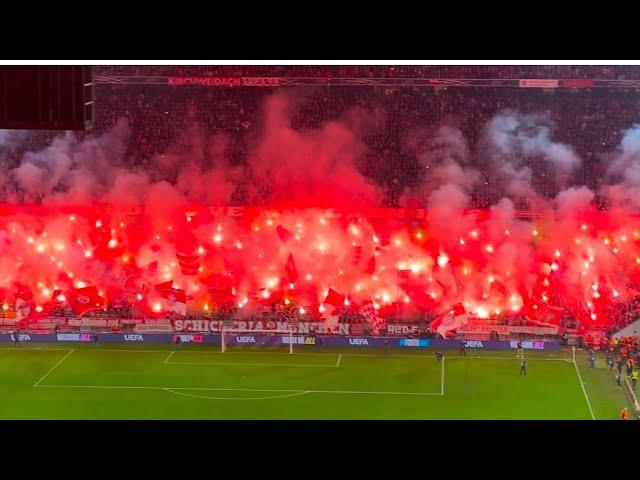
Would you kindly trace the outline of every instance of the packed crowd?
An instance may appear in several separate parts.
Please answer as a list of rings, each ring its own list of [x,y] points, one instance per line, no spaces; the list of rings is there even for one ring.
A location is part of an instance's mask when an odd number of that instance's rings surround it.
[[[585,161],[576,176],[576,183],[596,188],[603,177],[604,167],[600,157],[617,146],[625,129],[639,122],[640,100],[635,91],[581,90],[574,91],[507,88],[484,88],[333,87],[299,87],[293,92],[300,100],[292,119],[292,127],[301,130],[315,129],[355,108],[383,112],[384,121],[366,132],[363,139],[369,150],[357,167],[385,191],[384,206],[399,206],[401,197],[406,188],[415,187],[428,173],[418,159],[421,152],[409,148],[408,135],[427,127],[445,124],[459,128],[469,143],[476,166],[485,175],[487,182],[476,187],[472,197],[475,206],[481,208],[494,204],[502,193],[495,183],[488,181],[491,174],[488,166],[482,163],[481,139],[486,123],[498,112],[504,109],[547,114],[555,124],[554,139],[572,146]],[[227,156],[232,164],[242,164],[260,131],[260,114],[264,99],[277,89],[270,87],[218,88],[99,84],[96,88],[96,134],[110,130],[123,118],[127,120],[131,133],[128,141],[126,155],[143,165],[158,155],[189,148],[195,131],[205,138],[222,133],[229,139]],[[337,77],[360,76],[368,77],[521,78],[640,78],[640,66],[575,67],[569,66],[446,66],[350,67],[294,66],[288,67],[165,66],[119,67],[101,66],[95,69],[95,75],[222,75]],[[39,149],[51,142],[56,132],[38,132],[30,135],[16,148],[0,154],[7,168],[17,164],[25,151]],[[624,305],[612,305],[610,316],[619,328],[640,316],[640,299]],[[541,194],[555,195],[558,186],[541,171],[533,177],[534,186]],[[242,184],[238,184],[231,202],[237,204],[262,205],[266,199],[248,197]],[[342,312],[340,322],[366,324],[365,318],[357,312]],[[282,305],[277,313],[284,319],[297,312]],[[107,313],[116,316],[131,314],[125,310]],[[380,313],[388,319],[396,316],[394,311]],[[231,317],[234,311],[217,313]]]
[[[311,89],[299,88],[294,92],[302,98],[292,121],[292,127],[303,130],[317,128],[327,121],[339,118],[346,112],[357,107],[384,112],[384,127],[374,128],[366,133],[363,139],[369,151],[357,167],[386,192],[385,204],[398,207],[403,191],[420,183],[426,171],[417,158],[421,154],[408,147],[408,135],[426,127],[445,124],[459,128],[480,161],[482,156],[480,141],[485,124],[500,110],[513,109],[522,112],[548,114],[555,127],[554,138],[575,148],[585,162],[576,175],[576,183],[596,187],[603,177],[602,153],[613,150],[618,144],[624,131],[639,120],[640,102],[635,92],[621,90],[614,95],[607,91],[541,91],[536,89],[466,88],[429,89],[373,87],[319,87]],[[273,88],[239,88],[157,87],[101,85],[97,94],[97,128],[109,129],[122,117],[128,118],[132,131],[128,153],[143,163],[170,149],[188,148],[190,132],[199,131],[205,135],[226,134],[230,140],[227,153],[232,163],[243,163],[253,140],[260,131],[260,107],[265,96],[274,92]],[[477,164],[487,181],[475,188],[473,199],[477,207],[486,207],[494,203],[502,194],[499,182],[488,181],[491,173],[487,165]],[[542,169],[536,169],[533,180],[534,186],[542,195],[556,195],[558,188],[553,178]],[[235,202],[261,204],[262,198],[245,198],[240,184],[234,196]]]
[[[575,182],[595,189],[603,179],[604,167],[601,155],[616,148],[625,130],[639,121],[640,102],[635,91],[586,90],[582,91],[496,88],[409,88],[335,86],[331,87],[298,87],[290,91],[300,99],[292,119],[292,127],[302,130],[317,128],[328,121],[337,119],[353,109],[359,108],[382,113],[382,118],[362,137],[369,150],[357,167],[385,192],[384,206],[399,206],[404,191],[418,185],[428,172],[418,159],[422,152],[408,141],[409,136],[426,128],[445,124],[459,128],[469,145],[474,165],[486,177],[472,192],[473,203],[480,208],[492,205],[503,193],[503,187],[484,163],[481,139],[487,123],[495,114],[506,109],[527,113],[546,114],[554,125],[554,140],[573,146],[585,162],[575,176]],[[269,87],[217,88],[128,85],[98,85],[96,89],[95,132],[109,131],[122,119],[127,119],[131,132],[125,154],[144,166],[156,156],[188,149],[196,131],[206,138],[223,133],[228,139],[226,155],[232,164],[242,164],[261,130],[260,115],[264,99],[277,89]],[[7,169],[17,164],[25,151],[38,149],[50,143],[56,132],[33,132],[18,148],[0,154]],[[542,195],[553,196],[559,191],[555,181],[543,168],[535,168],[533,186]],[[238,204],[263,204],[264,199],[246,197],[246,185],[238,183],[231,202]],[[526,202],[517,207],[527,208]]]
[[[620,80],[640,77],[640,67],[633,65],[590,65],[586,66],[564,65],[400,65],[393,66],[383,65],[361,65],[357,66],[339,65],[272,65],[254,66],[220,65],[162,66],[154,65],[132,66],[110,66],[103,65],[94,67],[96,75],[133,76],[248,76],[281,77],[340,78],[356,77],[377,78],[465,78],[484,79],[488,78],[507,79],[547,78],[568,79],[603,79]]]

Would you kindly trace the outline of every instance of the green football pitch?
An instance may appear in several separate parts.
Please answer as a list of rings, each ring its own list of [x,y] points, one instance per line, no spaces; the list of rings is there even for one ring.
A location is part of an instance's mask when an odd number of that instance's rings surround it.
[[[185,345],[181,347],[158,345],[97,345],[23,344],[18,347],[0,346],[0,419],[585,419],[614,419],[628,402],[624,392],[616,387],[613,375],[599,357],[596,369],[589,368],[585,353],[578,350],[575,364],[570,350],[551,353],[528,352],[528,375],[520,376],[515,351],[469,350],[465,358],[456,351],[445,351],[445,360],[439,363],[430,350],[411,351],[397,350],[386,352],[367,349],[321,350],[301,346],[291,355],[286,350],[242,349],[221,353],[216,346]]]

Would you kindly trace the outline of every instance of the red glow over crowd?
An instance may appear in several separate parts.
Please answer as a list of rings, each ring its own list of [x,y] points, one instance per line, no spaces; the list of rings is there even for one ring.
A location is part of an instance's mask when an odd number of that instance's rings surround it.
[[[184,204],[160,211],[149,209],[114,209],[104,206],[31,207],[3,205],[1,221],[0,300],[4,314],[26,320],[44,317],[57,307],[71,308],[79,315],[113,306],[129,306],[148,317],[232,311],[241,316],[275,308],[290,309],[301,319],[332,320],[341,314],[372,309],[374,324],[393,318],[437,318],[461,304],[468,314],[480,318],[522,317],[540,324],[557,324],[564,315],[576,318],[585,326],[616,324],[619,313],[638,295],[640,276],[640,218],[622,211],[598,211],[589,207],[566,214],[550,211],[536,219],[517,219],[514,210],[496,208],[479,213],[443,208],[427,211],[423,218],[367,218],[351,212],[336,216],[336,211],[245,209],[240,217],[216,215],[216,210]]]

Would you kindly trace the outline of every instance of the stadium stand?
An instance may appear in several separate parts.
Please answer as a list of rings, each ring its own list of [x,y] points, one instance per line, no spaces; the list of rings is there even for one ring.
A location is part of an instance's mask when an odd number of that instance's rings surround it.
[[[546,113],[555,125],[555,138],[574,147],[585,161],[577,176],[580,183],[596,187],[602,179],[601,155],[619,143],[624,130],[639,120],[640,100],[634,88],[618,90],[613,96],[607,89],[529,89],[494,87],[470,88],[447,88],[318,86],[297,91],[305,99],[293,118],[293,126],[301,130],[310,129],[335,118],[356,107],[380,108],[386,112],[384,128],[364,138],[371,153],[360,167],[362,172],[385,189],[384,206],[399,206],[404,189],[413,185],[423,172],[415,157],[406,153],[406,132],[424,125],[451,124],[459,128],[472,145],[477,142],[487,121],[501,110],[508,108],[524,112]],[[206,136],[221,133],[230,137],[230,162],[241,164],[252,139],[260,130],[259,117],[261,104],[265,97],[275,91],[273,87],[255,88],[248,87],[204,89],[196,87],[175,88],[163,86],[101,84],[96,87],[96,131],[108,131],[124,118],[132,132],[126,155],[138,159],[141,165],[170,148],[181,149],[188,140],[183,133],[196,124]],[[640,67],[635,66],[325,66],[96,66],[93,75],[160,76],[241,76],[406,78],[415,77],[436,78],[527,79],[640,79]],[[38,150],[52,141],[56,132],[38,132],[4,155],[4,167],[15,167],[26,151]],[[640,316],[640,296],[627,304],[613,307],[610,316],[618,329]],[[474,207],[483,208],[493,204],[500,193],[483,187],[473,191]],[[135,318],[135,313],[126,309],[112,309],[89,317],[108,319]],[[545,177],[534,176],[534,187],[544,195],[554,196],[557,187]],[[80,328],[70,322],[71,312],[57,312],[47,326],[60,325],[64,328]],[[339,321],[355,325],[367,324],[359,312],[344,312]],[[261,204],[262,199],[248,197],[241,188],[232,197],[237,204]],[[476,165],[486,176],[488,166]],[[275,312],[280,318],[287,319],[287,312]],[[431,318],[423,318],[419,323],[427,325]],[[8,329],[12,319],[3,319]],[[519,319],[509,318],[511,325]]]

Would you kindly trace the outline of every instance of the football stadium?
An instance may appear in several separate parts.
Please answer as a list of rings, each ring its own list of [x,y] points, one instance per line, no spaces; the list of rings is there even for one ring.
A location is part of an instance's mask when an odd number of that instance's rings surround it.
[[[292,65],[185,65],[1,66],[0,135],[0,419],[89,420],[637,420],[640,414],[637,396],[640,313],[640,65],[309,65],[299,62]]]

